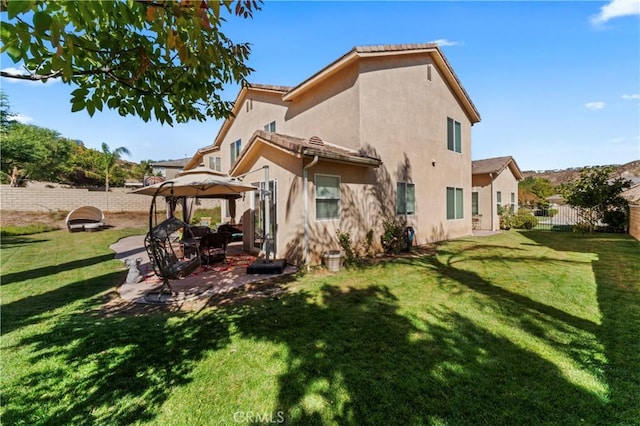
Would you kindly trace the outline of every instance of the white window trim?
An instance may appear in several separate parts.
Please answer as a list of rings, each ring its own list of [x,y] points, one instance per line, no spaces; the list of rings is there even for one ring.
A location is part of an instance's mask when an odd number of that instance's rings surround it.
[[[314,197],[315,219],[318,222],[325,222],[336,221],[341,219],[341,175],[336,175],[320,173],[316,173],[314,176]],[[338,191],[339,195],[338,202],[338,217],[334,218],[318,218],[317,205],[317,186],[318,188],[317,181],[317,176],[328,177],[333,177],[338,179]],[[328,198],[320,198],[321,200]]]

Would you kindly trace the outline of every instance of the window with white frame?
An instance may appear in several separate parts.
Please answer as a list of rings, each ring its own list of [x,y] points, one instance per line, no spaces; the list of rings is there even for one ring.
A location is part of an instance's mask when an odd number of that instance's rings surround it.
[[[496,194],[496,212],[499,214],[501,214],[502,206],[502,196],[501,191],[497,191]]]
[[[209,157],[209,168],[215,171],[219,172],[223,171],[221,169],[221,157],[217,156],[211,156],[213,157]]]
[[[513,192],[511,192],[511,212],[514,213],[515,213],[516,204],[516,200],[515,193]]]
[[[270,132],[276,132],[276,123],[277,122],[273,121],[264,126],[264,130]]]
[[[316,192],[315,196],[316,212],[316,220],[324,220],[339,219],[340,215],[340,177],[338,176],[315,174],[315,188]]]
[[[234,142],[231,143],[231,147],[230,154],[231,164],[233,164],[239,156],[241,151],[241,139],[239,139]]]
[[[415,184],[411,183],[402,182],[398,182],[397,185],[396,210],[396,214],[401,215],[405,214],[410,215],[415,214]]]
[[[460,122],[448,117],[447,120],[447,146],[448,150],[457,152],[461,154],[461,126]]]
[[[447,219],[463,219],[463,188],[447,187],[446,190],[446,199]]]

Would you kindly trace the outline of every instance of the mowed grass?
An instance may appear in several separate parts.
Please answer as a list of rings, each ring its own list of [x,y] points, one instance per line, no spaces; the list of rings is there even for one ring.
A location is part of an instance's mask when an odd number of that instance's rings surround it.
[[[239,302],[208,306],[196,312],[155,310],[107,315],[102,306],[127,273],[106,247],[128,231],[69,234],[63,231],[2,240],[2,424],[156,424],[160,425],[261,424],[503,424],[639,424],[640,408],[640,243],[623,235],[586,235],[534,231],[508,232],[490,237],[464,239],[441,244],[435,256],[397,258],[333,274],[317,272],[293,278],[278,295],[255,300],[237,295]]]

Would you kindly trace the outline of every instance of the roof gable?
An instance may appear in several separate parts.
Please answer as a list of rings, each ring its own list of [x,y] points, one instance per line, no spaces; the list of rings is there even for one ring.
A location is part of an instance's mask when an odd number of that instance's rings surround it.
[[[491,174],[498,175],[508,167],[517,180],[523,180],[523,174],[512,156],[505,156],[503,157],[499,157],[477,160],[472,161],[472,175]]]
[[[456,97],[460,102],[472,123],[480,122],[480,115],[452,68],[438,47],[437,43],[419,43],[414,44],[377,45],[373,46],[357,46],[301,83],[294,87],[262,84],[248,84],[242,87],[235,101],[231,116],[225,120],[214,140],[212,147],[219,146],[230,128],[249,91],[259,91],[265,93],[270,93],[280,96],[283,101],[291,101],[326,79],[341,71],[347,66],[362,58],[368,57],[385,56],[427,54],[431,56],[452,89]],[[186,167],[193,167],[199,163],[203,154],[199,150]]]
[[[288,101],[292,100],[334,75],[361,58],[365,58],[385,56],[412,55],[430,55],[454,93],[456,97],[461,103],[471,123],[476,123],[480,121],[480,115],[454,71],[436,43],[419,43],[414,44],[379,45],[371,46],[357,46],[341,57],[287,92],[283,96],[283,100]]]
[[[257,149],[260,143],[268,144],[289,154],[299,157],[312,157],[317,156],[325,160],[344,163],[353,165],[369,167],[377,167],[382,164],[381,160],[365,155],[362,153],[344,148],[330,143],[315,136],[308,139],[259,130],[253,134],[253,135],[245,147],[236,161],[231,167],[229,174],[233,175],[241,170],[250,153]]]

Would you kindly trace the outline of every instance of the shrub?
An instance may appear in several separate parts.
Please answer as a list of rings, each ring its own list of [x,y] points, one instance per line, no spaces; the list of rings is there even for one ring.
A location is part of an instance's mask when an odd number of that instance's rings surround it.
[[[615,232],[625,232],[627,227],[628,219],[628,215],[626,211],[622,210],[609,210],[604,213],[603,217],[603,221],[608,227],[610,231]]]
[[[388,219],[383,222],[383,233],[381,237],[381,243],[385,253],[396,254],[402,250],[404,242],[404,226],[396,219]]]
[[[538,224],[538,219],[533,215],[529,212],[519,212],[515,215],[513,215],[512,223],[514,228],[519,229],[531,229],[535,228]]]
[[[549,209],[548,208],[547,213],[549,217],[553,217],[559,213],[558,209]]]
[[[353,245],[351,238],[351,234],[346,232],[342,232],[338,229],[336,232],[339,244],[341,247],[345,255],[345,264],[351,264],[355,262],[357,258]]]
[[[371,229],[367,231],[363,245],[363,249],[364,253],[367,257],[371,257],[373,253],[372,250],[373,241],[374,235],[374,231]]]

